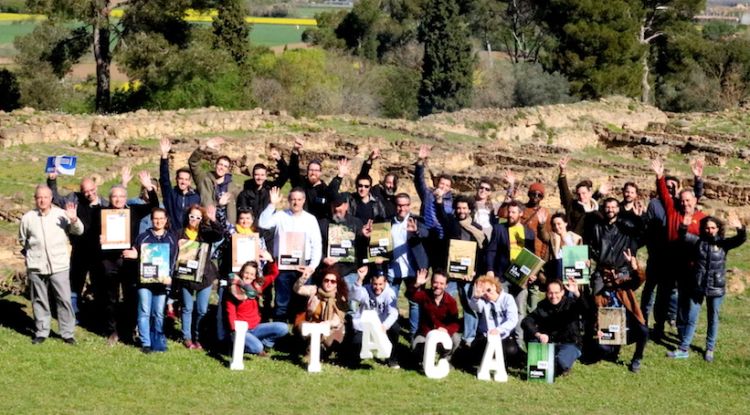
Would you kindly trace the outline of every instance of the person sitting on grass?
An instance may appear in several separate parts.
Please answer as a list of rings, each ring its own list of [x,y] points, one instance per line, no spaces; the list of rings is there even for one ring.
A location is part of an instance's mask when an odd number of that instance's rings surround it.
[[[296,332],[301,333],[302,324],[306,322],[317,323],[327,322],[330,326],[330,334],[322,338],[321,345],[323,356],[329,355],[341,347],[345,336],[345,316],[348,309],[349,294],[346,282],[334,268],[327,268],[320,272],[321,277],[316,284],[307,284],[311,274],[309,268],[305,268],[300,277],[294,284],[293,291],[297,294],[308,298],[305,309],[296,316],[294,327]],[[309,352],[305,359],[309,359]]]
[[[549,281],[547,285],[546,299],[541,301],[535,310],[523,319],[522,325],[527,341],[536,341],[544,344],[551,343],[556,343],[555,351],[556,373],[565,376],[571,371],[573,365],[581,354],[582,340],[580,328],[580,316],[586,314],[586,304],[573,277],[569,277],[568,282],[568,291],[570,295],[566,294],[562,281],[557,280]]]
[[[718,331],[720,307],[726,292],[726,256],[729,250],[739,247],[746,241],[746,230],[736,213],[732,212],[728,219],[728,225],[737,229],[737,235],[728,238],[724,238],[724,224],[713,216],[704,217],[700,223],[701,231],[699,237],[688,232],[688,227],[692,221],[692,216],[686,215],[679,229],[680,238],[692,247],[693,268],[691,277],[681,281],[681,293],[678,299],[678,324],[681,343],[677,350],[667,353],[670,358],[683,359],[688,357],[688,349],[695,333],[699,313],[704,299],[707,305],[707,334],[704,358],[707,362],[713,362]]]
[[[398,310],[395,305],[397,299],[394,291],[390,289],[385,275],[381,269],[370,277],[370,284],[362,286],[368,271],[366,264],[357,270],[358,277],[351,295],[351,301],[359,304],[359,308],[353,316],[353,323],[354,333],[352,337],[352,353],[358,355],[362,346],[363,327],[361,321],[363,310],[375,310],[382,324],[381,328],[387,335],[392,345],[392,351],[387,363],[390,368],[396,369],[400,368],[396,351],[399,339],[400,327],[398,323]]]
[[[450,349],[442,349],[442,345],[438,345],[438,350],[440,357],[450,359],[460,344],[461,338],[459,331],[459,323],[458,308],[456,300],[444,290],[447,284],[447,277],[443,271],[433,271],[430,291],[423,288],[427,280],[427,269],[420,269],[417,273],[417,277],[413,286],[409,287],[406,295],[408,299],[416,303],[419,307],[419,327],[417,333],[412,342],[411,348],[416,358],[421,362],[424,352],[424,347],[428,333],[433,330],[445,331],[451,337],[452,345]]]
[[[147,354],[157,351],[161,352],[166,351],[167,346],[163,328],[164,324],[164,313],[167,291],[172,281],[171,277],[165,277],[164,280],[146,283],[142,281],[138,284],[138,302],[137,325],[141,343],[141,351]],[[143,253],[143,244],[165,244],[169,246],[169,263],[165,264],[169,270],[168,275],[172,275],[173,267],[177,257],[178,245],[176,235],[170,229],[166,210],[162,208],[155,208],[151,214],[152,227],[137,236],[131,249],[123,251],[123,258],[137,260]]]
[[[506,364],[516,361],[519,349],[516,342],[510,337],[518,323],[518,315],[517,306],[513,297],[509,294],[503,291],[502,286],[498,279],[486,275],[478,278],[473,285],[473,294],[469,302],[471,309],[477,314],[478,322],[476,335],[471,345],[471,355],[474,359],[473,364],[479,365],[487,344],[488,335],[499,335],[502,340],[503,353]]]
[[[276,340],[288,334],[288,328],[286,324],[281,322],[269,322],[261,323],[258,301],[264,289],[271,285],[278,274],[278,268],[272,257],[267,251],[263,251],[261,256],[267,263],[265,276],[259,273],[258,263],[254,261],[247,261],[241,268],[238,275],[234,275],[231,284],[230,295],[226,297],[224,304],[233,339],[235,337],[235,321],[244,321],[248,323],[248,330],[245,335],[245,352],[263,357],[267,356],[265,349],[273,347]]]

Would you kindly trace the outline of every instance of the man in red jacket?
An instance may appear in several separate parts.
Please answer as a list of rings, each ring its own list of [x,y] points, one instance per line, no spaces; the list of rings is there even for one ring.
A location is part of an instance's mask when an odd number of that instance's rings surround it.
[[[427,269],[419,269],[415,283],[407,292],[407,298],[419,305],[419,327],[411,347],[416,356],[422,357],[427,334],[434,329],[445,331],[451,336],[452,346],[450,350],[438,350],[442,358],[449,358],[458,347],[462,338],[459,333],[459,320],[457,303],[451,295],[445,292],[448,277],[441,271],[434,271],[431,281],[431,289],[426,291],[423,287],[427,280]]]

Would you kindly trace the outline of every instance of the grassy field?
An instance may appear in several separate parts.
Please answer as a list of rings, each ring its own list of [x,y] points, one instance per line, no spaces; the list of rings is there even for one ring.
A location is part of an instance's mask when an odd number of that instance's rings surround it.
[[[712,364],[705,363],[697,351],[686,361],[671,361],[664,357],[665,347],[651,342],[647,348],[642,373],[635,375],[628,372],[626,366],[609,362],[590,365],[577,364],[572,375],[558,380],[554,385],[527,383],[513,370],[507,384],[478,381],[473,373],[454,370],[443,380],[430,380],[414,369],[395,370],[368,361],[361,369],[349,369],[325,363],[321,373],[310,375],[295,357],[275,351],[270,359],[246,356],[246,371],[232,372],[227,367],[227,357],[187,350],[173,341],[165,354],[143,355],[133,346],[107,347],[103,338],[78,328],[79,345],[71,347],[54,338],[39,346],[31,345],[28,330],[31,324],[29,304],[24,298],[10,296],[0,299],[0,385],[4,396],[0,403],[1,413],[117,413],[154,412],[156,408],[166,408],[171,413],[238,413],[250,410],[262,413],[472,413],[625,413],[744,413],[750,401],[750,350],[745,345],[750,324],[750,298],[746,296],[731,297],[725,302],[716,361]],[[695,344],[701,344],[705,334],[705,322],[702,318]],[[633,346],[627,346],[620,358],[629,359]]]

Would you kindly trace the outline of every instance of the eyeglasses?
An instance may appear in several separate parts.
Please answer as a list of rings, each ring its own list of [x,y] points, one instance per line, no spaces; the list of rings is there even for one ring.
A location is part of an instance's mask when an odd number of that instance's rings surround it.
[[[310,172],[319,172],[322,170],[319,168],[308,168],[307,171]]]
[[[491,190],[491,188],[487,186],[480,186],[478,190],[481,191],[485,191],[490,192]]]
[[[336,279],[329,279],[327,278],[323,280],[323,283],[327,283],[334,284],[337,282]]]
[[[544,194],[540,192],[529,192],[528,195],[530,197],[539,198],[543,198],[544,196]]]
[[[202,218],[203,217],[194,215],[190,215],[187,217],[191,220],[202,220]]]
[[[397,207],[410,207],[410,204],[408,203],[406,204],[397,204]]]
[[[357,184],[357,188],[363,188],[367,189],[371,187],[369,184]]]

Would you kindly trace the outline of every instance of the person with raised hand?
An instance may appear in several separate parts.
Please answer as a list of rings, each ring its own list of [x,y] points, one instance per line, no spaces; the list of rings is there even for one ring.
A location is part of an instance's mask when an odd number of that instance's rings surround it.
[[[478,278],[474,283],[472,296],[468,304],[477,316],[478,321],[476,335],[471,345],[470,355],[474,358],[473,364],[478,364],[481,359],[487,344],[487,337],[493,335],[498,335],[502,340],[503,353],[506,364],[514,362],[518,356],[519,349],[517,343],[510,337],[518,324],[518,313],[514,298],[503,290],[501,284],[496,278],[484,275]]]
[[[414,283],[407,291],[407,298],[419,305],[419,329],[411,344],[411,348],[416,357],[421,360],[424,350],[424,346],[428,333],[433,330],[445,331],[451,338],[452,344],[451,349],[442,349],[439,354],[444,358],[450,359],[459,346],[461,341],[457,301],[445,291],[447,283],[447,277],[443,271],[433,271],[430,290],[423,289],[427,281],[428,270],[423,268],[418,271]],[[439,350],[443,346],[438,346]]]
[[[300,188],[304,194],[304,209],[318,219],[324,218],[330,216],[330,201],[337,192],[338,194],[342,179],[349,174],[350,162],[345,158],[339,159],[337,163],[338,169],[337,176],[332,179],[330,184],[327,185],[321,178],[322,172],[322,160],[314,158],[308,162],[306,176],[300,175],[300,164],[301,151],[304,145],[304,140],[296,138],[290,157],[288,175],[291,184],[293,188]]]
[[[207,207],[213,205],[220,206],[218,219],[230,223],[236,223],[236,197],[230,188],[233,177],[231,173],[232,161],[227,155],[219,155],[215,163],[213,171],[209,172],[204,171],[200,165],[202,158],[213,158],[225,141],[223,137],[215,137],[210,139],[202,146],[193,151],[188,160],[189,168],[195,181],[202,205]],[[225,205],[221,205],[220,200],[225,194]]]
[[[724,224],[717,218],[710,216],[702,218],[700,222],[700,235],[687,232],[694,219],[686,214],[679,229],[680,238],[689,245],[694,262],[688,277],[680,281],[678,304],[678,330],[681,340],[679,347],[674,351],[668,353],[668,357],[680,359],[688,357],[688,351],[695,333],[699,313],[704,299],[707,306],[707,332],[704,359],[713,363],[718,334],[720,308],[726,293],[726,257],[729,250],[739,247],[747,240],[746,229],[735,212],[730,212],[727,223],[730,227],[736,229],[736,235],[727,238],[724,233]]]
[[[385,174],[381,182],[373,185],[370,189],[370,194],[382,202],[385,208],[385,216],[389,218],[396,214],[396,196],[398,192],[398,177],[393,171]],[[371,152],[367,159],[362,165],[359,173],[357,177],[370,177],[369,173],[375,160],[381,158],[381,153],[379,149],[375,147]]]
[[[200,204],[201,200],[200,196],[191,186],[192,175],[190,169],[186,167],[182,167],[176,170],[175,175],[175,185],[172,186],[169,176],[169,156],[172,146],[169,138],[165,137],[160,140],[160,151],[159,182],[161,189],[164,207],[168,215],[170,225],[174,229],[182,229],[185,225],[186,212],[189,207],[196,204]]]
[[[558,162],[559,171],[558,180],[558,185],[561,204],[566,213],[568,219],[567,222],[570,230],[585,237],[585,230],[588,229],[590,220],[594,220],[599,208],[598,204],[592,192],[593,185],[591,180],[585,179],[575,185],[575,198],[569,188],[567,177],[567,166],[570,160],[570,157],[563,157]],[[609,189],[605,187],[600,190],[605,191]]]
[[[289,208],[281,210],[276,209],[282,198],[280,189],[273,187],[270,191],[270,202],[259,216],[258,227],[265,229],[275,229],[274,257],[279,262],[280,268],[284,268],[280,253],[282,238],[292,240],[301,235],[303,241],[302,254],[302,263],[297,264],[297,269],[283,269],[275,281],[275,301],[274,320],[279,321],[288,321],[291,316],[289,308],[289,304],[292,297],[292,289],[294,284],[299,278],[303,269],[311,273],[317,268],[321,261],[322,255],[322,243],[321,232],[316,217],[305,211],[304,207],[306,198],[304,188],[293,188],[288,195]]]
[[[448,243],[444,235],[444,231],[436,215],[434,199],[434,189],[427,185],[425,174],[426,163],[431,153],[430,147],[426,145],[421,145],[418,151],[418,158],[415,165],[414,182],[415,188],[421,201],[420,213],[429,232],[429,237],[426,241],[426,248],[429,258],[431,267],[443,267],[445,259],[447,255]],[[445,174],[438,175],[436,188],[442,192],[443,206],[447,215],[453,215],[453,207],[452,178]]]
[[[567,293],[562,281],[555,280],[548,282],[545,300],[540,301],[536,309],[522,320],[521,324],[528,342],[534,341],[542,343],[555,343],[556,374],[563,376],[570,372],[576,360],[581,356],[582,344],[582,338],[580,330],[580,316],[588,312],[587,307],[574,278],[569,277],[567,287]]]
[[[48,291],[50,286],[53,290],[61,336],[66,343],[75,344],[74,332],[75,326],[75,316],[71,302],[69,274],[70,261],[68,235],[82,235],[84,227],[78,218],[76,204],[67,201],[64,210],[52,204],[53,192],[48,186],[38,185],[34,194],[35,208],[23,215],[20,222],[18,239],[22,247],[22,253],[25,259],[30,288],[32,307],[35,325],[35,333],[31,343],[40,344],[49,337],[51,325],[51,310]]]

